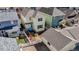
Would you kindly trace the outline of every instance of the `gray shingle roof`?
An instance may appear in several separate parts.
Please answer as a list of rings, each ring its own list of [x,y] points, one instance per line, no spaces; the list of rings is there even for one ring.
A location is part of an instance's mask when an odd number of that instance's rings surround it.
[[[40,36],[44,37],[48,42],[50,42],[51,45],[58,50],[61,50],[63,48],[72,41],[72,40],[66,37],[52,28],[49,29]]]
[[[71,10],[67,7],[58,7],[58,9],[65,13],[67,16],[71,14],[73,11],[74,10]]]
[[[54,8],[52,16],[64,16],[66,14],[60,10],[56,8]]]
[[[79,40],[79,27],[75,27],[73,28],[68,30],[68,32],[72,35],[74,39]]]
[[[28,8],[24,8],[22,11],[22,16],[23,14],[24,18],[30,9]]]
[[[53,11],[54,8],[52,7],[46,8],[42,7],[42,9],[41,7],[39,11],[47,14],[52,15]]]
[[[16,38],[12,38],[0,37],[0,51],[18,51],[19,50],[19,46],[17,45]]]
[[[19,19],[16,12],[14,11],[10,12],[0,12],[0,21],[4,21],[13,20],[18,20]]]

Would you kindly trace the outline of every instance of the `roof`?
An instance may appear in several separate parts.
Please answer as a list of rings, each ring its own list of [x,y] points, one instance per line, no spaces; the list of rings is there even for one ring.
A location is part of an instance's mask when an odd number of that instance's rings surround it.
[[[23,51],[37,51],[35,47],[33,46],[30,46],[22,48]]]
[[[74,39],[79,41],[79,27],[73,27],[75,28],[68,29],[68,32],[72,35]]]
[[[4,21],[13,20],[18,20],[19,19],[16,12],[14,11],[10,11],[12,12],[0,12],[0,21]]]
[[[78,13],[74,10],[70,15],[70,16]]]
[[[23,8],[22,13],[23,16],[25,17],[29,10],[29,8]]]
[[[17,46],[16,38],[10,38],[4,37],[0,37],[0,51],[18,51],[19,49],[18,44]]]
[[[60,50],[70,43],[72,40],[58,32],[54,29],[52,28],[49,29],[42,34],[41,36],[45,38],[56,50]]]
[[[72,35],[65,29],[59,29],[61,30],[57,29],[56,28],[57,31],[66,36],[72,39],[74,39]]]
[[[64,13],[60,10],[56,8],[54,8],[52,16],[61,16],[66,14]]]
[[[52,15],[53,11],[54,8],[52,7],[47,8],[43,7],[42,8],[41,7],[39,11],[47,14]]]
[[[34,10],[38,10],[42,7],[30,7],[30,9]]]
[[[74,10],[71,10],[67,7],[58,7],[58,9],[65,13],[67,16],[71,14],[73,11]]]
[[[42,7],[42,9],[41,7],[39,11],[53,16],[58,16],[65,15],[62,11],[54,7],[50,7],[48,8]]]
[[[29,23],[30,22],[29,17],[32,17],[33,16],[35,11],[30,9],[27,13],[24,20],[25,23]]]
[[[27,7],[23,9],[22,12],[22,13],[24,17],[29,14],[29,15],[33,15],[34,11],[38,10],[42,7],[33,7],[27,8]]]
[[[35,44],[34,45],[37,51],[50,51],[50,50],[42,41],[41,43]]]

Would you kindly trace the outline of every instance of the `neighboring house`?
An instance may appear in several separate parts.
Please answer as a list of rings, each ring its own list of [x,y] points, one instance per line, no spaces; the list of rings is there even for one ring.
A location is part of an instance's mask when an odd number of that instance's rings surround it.
[[[65,15],[63,12],[56,8],[51,7],[47,8],[42,7],[42,9],[41,7],[39,11],[42,12],[45,18],[46,26],[50,27],[53,26],[51,27],[55,27],[59,26],[59,21],[63,20],[63,19]]]
[[[74,7],[69,8],[71,7],[65,7],[67,8],[62,7],[64,8],[60,7],[58,9],[65,13],[65,18],[63,19],[67,20],[67,23],[70,27],[71,26],[76,23],[78,23],[78,15],[79,17],[78,12],[76,9],[71,9]]]
[[[16,38],[10,38],[4,37],[0,37],[0,51],[19,51],[20,49],[18,45],[17,46]]]
[[[3,12],[0,12],[0,30],[4,30],[8,32],[9,36],[10,34],[14,34],[15,35],[16,34],[17,37],[19,35],[19,28],[20,28],[19,19],[15,10],[12,11],[3,11]],[[14,33],[15,33],[15,34]]]
[[[75,7],[56,7],[60,10],[64,13],[65,13],[65,18],[67,19],[70,18],[68,19],[73,18],[77,15],[75,14],[79,14],[78,13],[75,8],[74,10],[73,8]]]
[[[22,18],[21,21],[25,28],[28,29],[32,26],[32,22],[31,18],[33,15],[34,14],[34,10],[32,10],[28,8],[24,8],[22,12],[21,17]]]
[[[37,32],[43,31],[45,28],[45,18],[41,12],[37,11],[35,16],[34,16],[32,20],[33,20],[33,26],[32,24],[33,30],[35,30]]]
[[[55,8],[51,7],[47,8],[43,7],[39,9],[40,13],[41,11],[45,18],[46,27],[51,27],[52,25],[52,17],[53,9]]]
[[[42,31],[45,29],[45,21],[44,17],[41,12],[37,11],[39,9],[32,8],[30,9],[25,9],[23,10],[27,12],[23,13],[22,14],[23,22],[26,29],[30,29],[31,28],[37,32]]]
[[[56,8],[54,8],[52,16],[53,17],[52,20],[52,27],[54,27],[54,28],[59,26],[60,25],[59,22],[63,20],[65,16],[65,13],[64,13],[60,10]]]
[[[57,51],[64,51],[73,49],[75,46],[75,45],[77,42],[71,38],[65,36],[59,32],[52,28],[49,29],[42,34],[41,36],[43,40],[43,41],[47,46],[50,50]]]

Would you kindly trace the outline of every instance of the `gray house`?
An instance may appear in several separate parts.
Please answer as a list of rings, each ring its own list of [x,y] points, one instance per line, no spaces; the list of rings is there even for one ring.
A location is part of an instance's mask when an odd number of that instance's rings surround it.
[[[4,37],[0,37],[0,51],[19,51],[20,50],[18,44],[17,46],[16,38],[10,38]]]
[[[72,40],[72,39],[65,36],[59,32],[52,28],[49,29],[42,34],[41,36],[43,37],[43,41],[47,46],[50,50],[57,51],[66,51],[74,48],[75,46],[76,41]]]

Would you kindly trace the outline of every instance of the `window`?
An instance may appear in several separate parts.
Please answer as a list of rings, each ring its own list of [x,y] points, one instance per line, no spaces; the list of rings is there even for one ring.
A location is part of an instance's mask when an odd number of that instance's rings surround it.
[[[38,29],[43,28],[43,25],[38,25]]]
[[[42,18],[38,18],[38,21],[42,21]]]

